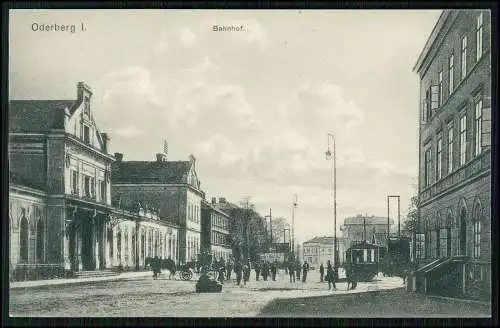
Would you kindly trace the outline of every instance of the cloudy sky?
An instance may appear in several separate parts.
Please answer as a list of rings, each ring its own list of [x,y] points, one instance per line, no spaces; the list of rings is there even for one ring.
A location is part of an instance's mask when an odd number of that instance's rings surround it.
[[[400,194],[403,215],[416,184],[418,157],[418,80],[412,68],[441,11],[165,11],[149,10],[41,11],[11,11],[10,22],[10,99],[75,99],[77,81],[84,81],[93,88],[92,108],[101,131],[111,135],[111,152],[123,152],[126,160],[153,160],[156,153],[162,151],[164,138],[169,142],[169,160],[187,160],[190,153],[197,157],[197,171],[208,197],[225,197],[234,203],[249,195],[262,215],[271,208],[274,216],[291,218],[293,195],[297,193],[299,203],[295,217],[296,238],[300,242],[317,235],[333,234],[333,218],[331,188],[331,162],[326,160],[327,132],[335,133],[337,148],[337,226],[341,225],[344,217],[364,213],[386,216],[386,194]],[[76,33],[32,31],[33,24],[76,24]],[[213,25],[244,26],[241,32],[213,32]],[[396,204],[391,204],[391,215],[396,213]],[[80,31],[82,22],[87,31]]]

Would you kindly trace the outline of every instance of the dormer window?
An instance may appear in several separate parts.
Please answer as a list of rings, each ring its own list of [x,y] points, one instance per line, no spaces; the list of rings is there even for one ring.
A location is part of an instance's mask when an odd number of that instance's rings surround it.
[[[90,118],[90,100],[89,96],[85,96],[84,101],[84,111],[85,115],[89,116]]]
[[[83,141],[88,144],[90,143],[90,127],[86,125],[84,125],[83,128]]]

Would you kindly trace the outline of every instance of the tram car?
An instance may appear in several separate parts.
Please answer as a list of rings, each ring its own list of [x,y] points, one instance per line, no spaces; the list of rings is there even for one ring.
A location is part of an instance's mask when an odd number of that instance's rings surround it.
[[[346,252],[345,264],[352,269],[357,281],[364,282],[370,281],[377,275],[380,270],[380,265],[381,261],[384,257],[386,250],[384,246],[369,243],[365,241],[352,243],[349,249]]]

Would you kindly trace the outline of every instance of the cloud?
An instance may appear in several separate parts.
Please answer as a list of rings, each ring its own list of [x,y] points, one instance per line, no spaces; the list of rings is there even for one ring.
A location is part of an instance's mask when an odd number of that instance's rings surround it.
[[[174,51],[179,46],[183,47],[187,47],[191,46],[195,43],[196,37],[192,30],[184,27],[185,28],[172,29],[164,30],[160,35],[159,39],[154,46],[153,51],[156,54],[163,54],[170,51]]]
[[[179,35],[179,40],[181,44],[185,46],[189,46],[193,44],[195,40],[195,36],[193,32],[190,29],[186,28],[182,28],[178,31]]]
[[[130,127],[120,128],[115,130],[116,135],[120,137],[126,138],[130,138],[138,136],[142,134],[144,132],[132,126],[128,126]]]

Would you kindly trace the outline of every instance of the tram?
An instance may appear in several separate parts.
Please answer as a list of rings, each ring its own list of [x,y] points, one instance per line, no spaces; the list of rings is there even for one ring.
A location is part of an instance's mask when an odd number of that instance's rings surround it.
[[[346,266],[351,267],[356,277],[356,281],[365,282],[370,281],[377,275],[380,270],[380,264],[384,257],[386,249],[382,246],[368,243],[367,241],[354,242],[346,252]]]

